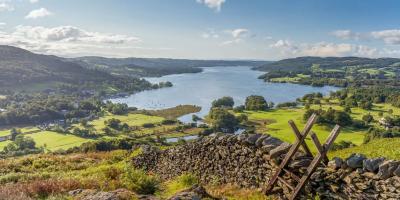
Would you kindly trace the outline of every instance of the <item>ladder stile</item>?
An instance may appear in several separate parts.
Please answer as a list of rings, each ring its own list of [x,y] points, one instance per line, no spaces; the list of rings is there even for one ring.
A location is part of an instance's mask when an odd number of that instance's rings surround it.
[[[291,191],[289,199],[292,200],[296,199],[312,175],[320,164],[325,164],[329,161],[326,154],[339,134],[340,132],[340,126],[336,125],[331,132],[326,141],[322,146],[315,132],[310,131],[317,119],[317,115],[313,114],[308,120],[301,134],[294,122],[291,120],[288,122],[292,129],[296,137],[296,141],[291,147],[280,164],[264,190],[265,194],[267,194],[273,190],[274,186],[278,181],[282,183],[288,187]],[[313,159],[302,176],[300,177],[295,174],[288,169],[286,169],[292,158],[299,150],[300,146],[304,149],[305,154]],[[306,138],[309,132],[311,132],[311,138],[318,151],[318,153],[314,156],[305,142],[305,138]],[[288,174],[291,178],[298,183],[294,186],[292,185],[281,176],[284,173]]]

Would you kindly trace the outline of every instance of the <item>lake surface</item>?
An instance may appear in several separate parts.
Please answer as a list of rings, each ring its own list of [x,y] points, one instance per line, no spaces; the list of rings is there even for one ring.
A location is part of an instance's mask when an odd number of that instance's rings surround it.
[[[204,68],[203,73],[186,74],[170,75],[157,78],[145,78],[151,82],[156,83],[164,81],[168,81],[172,82],[174,86],[170,88],[164,88],[156,90],[145,91],[123,98],[112,99],[113,102],[125,103],[131,106],[141,109],[162,109],[187,104],[201,106],[202,110],[196,114],[201,117],[205,116],[209,111],[212,101],[223,96],[230,96],[234,98],[235,102],[235,106],[243,104],[247,96],[254,95],[263,95],[269,103],[270,100],[276,104],[284,102],[295,101],[297,98],[309,93],[318,92],[328,95],[330,91],[335,91],[339,88],[329,86],[321,87],[316,87],[286,83],[267,83],[257,78],[265,72],[254,71],[249,67],[214,67],[212,68]],[[185,122],[191,121],[191,114],[179,119]]]

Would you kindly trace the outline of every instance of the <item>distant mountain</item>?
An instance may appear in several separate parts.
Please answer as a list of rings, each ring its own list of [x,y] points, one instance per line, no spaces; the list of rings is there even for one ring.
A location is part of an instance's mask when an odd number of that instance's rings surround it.
[[[169,74],[186,73],[193,73],[201,71],[200,67],[230,66],[246,66],[257,67],[262,65],[268,63],[267,61],[237,61],[215,60],[200,60],[178,59],[156,58],[115,58],[93,57],[81,57],[77,58],[68,59],[68,60],[74,62],[91,69],[99,69],[108,71],[116,74],[136,76],[160,76]]]
[[[24,85],[32,83],[39,83],[52,81],[63,82],[71,82],[76,83],[90,81],[97,81],[106,80],[114,78],[112,75],[101,71],[88,69],[72,62],[68,62],[55,56],[44,55],[36,54],[20,48],[9,46],[0,45],[0,86],[11,87],[18,85]]]
[[[295,58],[285,59],[275,62],[266,64],[255,68],[255,69],[263,71],[279,70],[284,71],[305,71],[310,70],[313,66],[317,66],[321,69],[339,69],[345,67],[355,67],[376,68],[391,67],[396,66],[400,64],[400,59],[394,58],[376,58],[378,59],[355,57],[299,57]]]

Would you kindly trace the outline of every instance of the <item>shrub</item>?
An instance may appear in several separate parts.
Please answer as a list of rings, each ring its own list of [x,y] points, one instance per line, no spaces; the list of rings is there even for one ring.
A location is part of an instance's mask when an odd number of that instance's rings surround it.
[[[147,128],[152,128],[156,126],[152,123],[146,123],[142,125],[142,127]]]
[[[160,181],[157,177],[148,175],[146,175],[144,171],[135,169],[132,167],[128,166],[125,168],[125,172],[123,175],[123,180],[125,187],[136,192],[140,194],[153,194],[159,190],[160,188]]]
[[[162,121],[161,124],[164,125],[172,125],[177,123],[177,121],[176,120],[166,119]]]

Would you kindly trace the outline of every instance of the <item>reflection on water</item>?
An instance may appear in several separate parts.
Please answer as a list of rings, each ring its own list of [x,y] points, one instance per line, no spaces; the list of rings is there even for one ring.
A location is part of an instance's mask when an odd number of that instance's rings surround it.
[[[203,73],[171,75],[157,78],[148,78],[149,81],[155,83],[165,81],[169,81],[173,83],[174,87],[155,90],[145,91],[122,98],[112,99],[113,102],[127,103],[129,106],[133,106],[142,109],[161,109],[188,104],[201,106],[202,110],[195,114],[203,118],[209,111],[211,102],[216,99],[225,96],[229,96],[233,97],[235,101],[235,105],[243,104],[247,96],[256,94],[264,96],[267,100],[275,103],[279,103],[293,101],[307,93],[318,92],[325,94],[337,90],[337,88],[328,86],[324,87],[315,87],[285,83],[266,83],[262,80],[256,78],[264,72],[254,71],[247,67],[216,67],[212,68],[204,68]],[[192,114],[179,118],[184,122],[191,122],[191,118]]]

